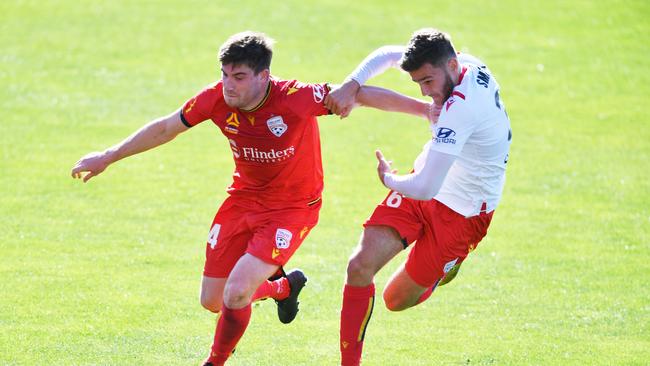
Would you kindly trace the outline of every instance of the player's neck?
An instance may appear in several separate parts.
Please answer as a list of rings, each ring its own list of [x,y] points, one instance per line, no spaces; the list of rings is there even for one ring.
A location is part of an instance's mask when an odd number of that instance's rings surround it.
[[[259,108],[266,100],[267,99],[270,92],[271,84],[271,80],[268,80],[268,81],[265,88],[261,89],[261,91],[253,100],[250,104],[240,108],[243,111],[253,111]]]

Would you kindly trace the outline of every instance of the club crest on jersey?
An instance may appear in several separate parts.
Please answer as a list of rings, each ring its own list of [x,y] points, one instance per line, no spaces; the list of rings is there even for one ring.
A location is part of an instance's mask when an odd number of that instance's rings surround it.
[[[290,242],[292,238],[292,233],[288,230],[280,228],[278,228],[276,232],[275,237],[276,247],[279,249],[286,249],[290,246]]]
[[[281,136],[287,131],[288,127],[284,122],[281,116],[275,116],[266,121],[266,122],[269,129],[276,137],[280,137]]]
[[[323,86],[318,84],[314,84],[313,86],[312,84],[313,96],[316,103],[320,103],[323,101],[325,92]]]

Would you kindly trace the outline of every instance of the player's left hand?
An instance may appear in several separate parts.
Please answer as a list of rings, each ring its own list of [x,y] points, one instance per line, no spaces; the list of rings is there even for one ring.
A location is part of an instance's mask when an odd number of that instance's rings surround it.
[[[75,166],[71,169],[71,176],[76,179],[82,178],[84,183],[93,177],[101,173],[110,165],[111,161],[107,152],[93,152],[84,156],[76,162]]]
[[[431,103],[429,110],[428,117],[429,121],[434,124],[437,123],[442,109],[442,106],[434,103]]]
[[[390,173],[394,174],[398,172],[396,171],[398,170],[392,169],[392,161],[387,161],[380,150],[378,148],[375,152],[378,161],[377,172],[380,180],[385,186],[384,180],[384,176],[386,173]]]

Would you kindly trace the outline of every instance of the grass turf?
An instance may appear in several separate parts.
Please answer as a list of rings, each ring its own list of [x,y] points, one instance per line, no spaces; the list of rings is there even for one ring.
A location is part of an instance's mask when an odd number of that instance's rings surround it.
[[[514,135],[506,189],[488,237],[470,257],[455,281],[439,290],[427,303],[403,313],[390,313],[378,302],[366,336],[366,365],[465,365],[646,364],[650,356],[649,228],[650,224],[650,123],[648,114],[650,47],[644,37],[650,30],[650,6],[644,1],[498,2],[409,3],[333,1],[316,5],[303,2],[129,2],[15,1],[0,3],[0,105],[4,113],[0,138],[0,215],[0,365],[69,365],[198,364],[207,352],[214,328],[214,317],[199,306],[198,293],[205,240],[213,214],[224,197],[233,167],[228,146],[216,129],[206,123],[158,150],[122,161],[85,186],[69,178],[69,168],[83,154],[117,142],[150,119],[171,112],[203,86],[219,77],[216,50],[229,34],[246,29],[262,30],[278,40],[272,70],[275,75],[307,81],[340,81],[368,52],[383,44],[404,44],[414,29],[432,25],[450,32],[458,48],[481,57],[496,75],[512,122]],[[288,266],[303,268],[311,278],[301,300],[302,312],[292,325],[279,325],[271,301],[255,307],[252,320],[231,365],[333,365],[338,361],[338,314],[346,260],[358,238],[361,223],[385,193],[375,177],[373,150],[379,146],[401,171],[407,170],[429,134],[426,125],[410,117],[358,109],[349,119],[321,118],[326,187],[320,223]],[[406,75],[393,71],[371,82],[417,96],[417,88]],[[378,291],[402,259],[402,254],[377,276]]]

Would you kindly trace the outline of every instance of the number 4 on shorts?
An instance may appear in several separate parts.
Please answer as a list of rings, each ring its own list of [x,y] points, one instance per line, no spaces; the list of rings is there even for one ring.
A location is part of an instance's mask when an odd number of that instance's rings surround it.
[[[215,223],[211,229],[209,234],[208,236],[207,243],[209,243],[211,247],[211,249],[214,249],[217,243],[217,239],[220,229],[220,224]]]

